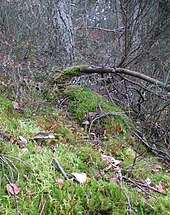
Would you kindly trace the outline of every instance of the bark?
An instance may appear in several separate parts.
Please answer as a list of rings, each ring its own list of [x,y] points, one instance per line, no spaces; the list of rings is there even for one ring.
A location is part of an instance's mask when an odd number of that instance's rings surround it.
[[[58,46],[63,49],[60,51],[66,51],[66,56],[68,56],[68,59],[66,60],[70,61],[70,65],[74,65],[74,55],[75,57],[74,50],[75,46],[74,42],[73,27],[71,16],[71,1],[69,0],[56,0],[54,6],[52,13],[52,16],[53,24],[55,28],[56,35],[56,40],[57,46]]]
[[[109,68],[89,68],[81,71],[83,72],[81,73],[89,74],[93,73],[104,74],[108,73],[117,74],[123,74],[135,77],[150,83],[156,85],[160,87],[164,87],[169,90],[170,90],[170,84],[167,84],[163,82],[151,77],[141,73],[127,69],[123,68],[115,68],[117,69]]]

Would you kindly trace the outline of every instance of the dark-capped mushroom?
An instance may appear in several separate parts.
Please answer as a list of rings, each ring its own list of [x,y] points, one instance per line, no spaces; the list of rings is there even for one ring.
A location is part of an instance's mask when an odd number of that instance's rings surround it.
[[[52,134],[44,133],[45,132],[40,132],[38,133],[32,137],[32,140],[34,140],[38,142],[40,142],[47,139],[52,139],[56,137]]]
[[[86,133],[87,131],[88,125],[90,124],[88,120],[84,120],[82,123],[83,127],[84,125],[85,131]]]

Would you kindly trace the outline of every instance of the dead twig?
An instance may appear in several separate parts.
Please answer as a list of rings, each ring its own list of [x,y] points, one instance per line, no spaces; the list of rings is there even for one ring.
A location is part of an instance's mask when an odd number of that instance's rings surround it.
[[[132,135],[136,136],[147,148],[148,150],[159,157],[161,157],[163,159],[168,161],[169,163],[170,161],[170,156],[165,152],[161,150],[159,150],[150,146],[146,139],[147,138],[142,137],[138,134],[135,132],[131,130],[132,131],[130,131]]]
[[[143,188],[142,185],[140,185],[135,181],[125,176],[123,176],[123,180],[124,179],[137,187],[142,191],[148,195],[153,196],[153,195]]]
[[[65,178],[65,179],[69,179],[69,176],[68,178],[67,174],[62,167],[56,158],[53,158],[53,160],[61,172]]]
[[[161,192],[157,189],[151,186],[141,182],[132,180],[133,179],[128,178],[125,176],[123,176],[123,178],[131,183],[133,183],[133,184],[138,186],[138,188],[145,187],[149,189],[159,193],[163,195],[168,195],[165,193]],[[149,195],[151,195],[150,193]]]
[[[41,215],[45,214],[44,211],[45,206],[46,204],[46,200],[45,200],[42,207],[40,214]]]
[[[11,187],[12,189],[15,202],[16,211],[16,215],[21,215],[21,213],[19,211],[18,201],[17,198],[13,184],[11,183],[6,174],[4,174],[4,176],[8,183]]]
[[[157,189],[151,186],[141,182],[137,181],[131,179],[126,176],[123,176],[123,180],[124,179],[129,182],[133,184],[134,185],[147,194],[151,196],[154,196],[146,190],[143,188],[147,188],[148,190],[152,190],[159,193],[159,194],[166,195],[166,193],[162,192],[161,192]]]
[[[159,193],[163,195],[166,195],[166,193],[161,192],[155,188],[149,185],[141,183],[142,182],[137,182],[138,184],[144,187],[148,187],[147,188]]]
[[[137,211],[132,207],[129,196],[127,194],[124,190],[123,187],[123,176],[121,172],[121,169],[118,170],[120,171],[116,171],[116,177],[117,181],[119,184],[121,190],[127,201],[128,205],[128,215],[130,215],[132,212],[133,209],[135,213]]]
[[[129,197],[123,189],[122,183],[120,183],[120,188],[126,199],[128,203],[128,215],[132,213],[132,208],[131,204],[130,199]],[[136,212],[136,211],[135,210],[135,212]]]

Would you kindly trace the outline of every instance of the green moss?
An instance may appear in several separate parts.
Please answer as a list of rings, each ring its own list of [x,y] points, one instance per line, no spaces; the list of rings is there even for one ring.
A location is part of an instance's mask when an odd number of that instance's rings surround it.
[[[8,112],[6,111],[11,110],[12,112],[13,108],[12,103],[2,96],[0,94],[0,107],[1,111]]]
[[[82,214],[85,210],[89,214],[99,211],[99,213],[110,212],[118,209],[123,212],[126,211],[126,204],[119,206],[118,201],[124,201],[124,197],[120,191],[119,187],[102,181],[96,181],[91,179],[81,187],[80,185],[75,183],[71,180],[65,181],[63,185],[59,186],[54,182],[57,177],[63,178],[63,177],[59,170],[55,168],[52,162],[52,158],[56,157],[67,173],[86,171],[90,173],[93,165],[93,175],[95,172],[95,168],[94,164],[97,160],[96,155],[89,149],[87,149],[87,153],[83,148],[77,153],[77,159],[75,159],[75,154],[65,146],[59,143],[55,153],[50,152],[47,148],[42,151],[37,149],[34,143],[29,144],[27,153],[22,152],[22,150],[15,147],[10,151],[10,155],[19,156],[21,160],[25,160],[29,161],[29,167],[20,162],[15,162],[15,166],[19,170],[20,178],[18,184],[21,189],[20,193],[18,194],[19,208],[22,213],[33,214],[41,209],[44,200],[46,203],[45,212],[48,214],[57,214],[55,213],[64,214]],[[1,186],[5,188],[0,190],[2,214],[10,214],[15,213],[15,203],[9,195],[4,195],[6,183],[3,178]],[[90,155],[92,154],[90,161],[92,163],[85,164]],[[84,167],[89,164],[89,169]],[[113,206],[117,203],[117,207]]]
[[[94,121],[92,127],[92,129],[97,127],[96,135],[101,134],[99,134],[101,129],[101,131],[106,131],[106,136],[114,135],[117,136],[117,135],[122,136],[126,133],[126,126],[132,124],[131,120],[127,117],[123,111],[115,105],[109,102],[96,93],[88,89],[83,88],[79,86],[71,86],[67,87],[64,93],[66,97],[67,97],[69,101],[68,103],[67,110],[76,121],[77,119],[79,123],[82,124],[83,120],[88,118],[87,117],[89,112],[93,112],[97,116],[95,117],[99,116],[98,120]],[[96,122],[97,124],[99,120],[100,121],[100,125],[96,126]],[[117,127],[119,127],[121,131],[117,131]],[[107,114],[102,114],[105,113]]]
[[[43,96],[43,98],[47,100],[49,102],[56,102],[57,98],[59,97],[60,93],[58,89],[52,89],[48,88],[42,92]]]
[[[39,129],[31,119],[24,119],[22,115],[22,114],[14,110],[12,103],[6,99],[2,97],[0,97],[0,113],[1,111],[0,118],[0,124],[4,132],[6,132],[11,131],[9,132],[11,133],[6,136],[13,135],[13,139],[15,136],[15,138],[21,135],[22,135],[27,138],[28,136],[28,138],[34,133],[38,132],[39,130]]]
[[[67,69],[62,71],[58,74],[54,75],[51,81],[54,85],[54,83],[57,84],[61,84],[67,81],[71,80],[72,77],[80,76],[82,68],[83,69],[88,67],[85,65],[80,65],[82,66],[77,66],[71,67]]]
[[[119,112],[120,114],[121,115],[125,117],[125,115],[122,110],[115,105],[112,104],[108,102],[100,96],[94,92],[90,90],[83,88],[79,86],[70,86],[65,90],[65,94],[70,100],[70,102],[68,106],[69,110],[69,111],[73,112],[74,115],[76,119],[77,119],[81,122],[84,118],[88,112],[98,112],[101,107],[102,111],[108,111]]]
[[[123,158],[123,173],[128,173],[135,157],[133,149],[129,147],[130,137],[126,136],[124,130],[122,135],[108,135],[107,140],[103,140],[102,145],[95,145],[83,140],[88,138],[74,122],[68,120],[64,114],[62,115],[54,109],[47,107],[42,109],[40,114],[28,120],[21,115],[17,115],[13,109],[13,105],[9,101],[0,96],[0,127],[6,134],[10,134],[12,138],[22,135],[29,138],[33,134],[39,131],[46,130],[58,135],[55,140],[56,142],[55,152],[52,152],[48,144],[39,147],[35,142],[29,142],[23,150],[16,145],[11,145],[9,141],[1,141],[0,146],[0,208],[1,215],[11,215],[16,214],[16,207],[14,199],[6,190],[7,181],[3,174],[5,173],[11,181],[19,185],[20,191],[17,197],[19,209],[22,214],[29,214],[31,215],[40,214],[43,207],[45,214],[90,214],[127,214],[128,210],[128,205],[126,199],[118,185],[109,182],[110,178],[115,177],[114,171],[110,169],[108,172],[103,170],[109,165],[101,161],[99,149],[103,148],[105,154],[115,157],[114,158]],[[163,169],[155,173],[152,172],[152,164],[159,161],[155,159],[141,157],[137,160],[132,174],[133,178],[144,181],[148,176],[151,180],[153,186],[161,183],[166,186],[165,192],[167,192],[167,196],[153,193],[156,197],[149,197],[146,204],[146,198],[144,193],[133,187],[123,182],[123,189],[129,197],[131,202],[132,207],[137,209],[137,214],[169,214],[170,189],[170,179],[168,174]],[[70,102],[74,102],[75,106],[71,106],[72,110],[76,117],[80,116],[76,119],[83,120],[82,115],[92,110],[97,112],[99,103],[102,110],[123,112],[121,110],[104,100],[99,96],[79,87],[75,88],[73,86],[72,91],[67,91]],[[60,164],[70,177],[72,172],[80,173],[85,172],[87,175],[87,180],[82,186],[71,179],[65,181],[60,185],[56,184],[56,178],[64,178],[60,170],[53,164],[53,158],[57,158]],[[119,124],[124,122],[125,118],[121,119],[122,115],[113,118],[112,124],[116,123]],[[109,118],[102,122],[107,125],[108,129],[112,130],[111,125],[109,128]],[[1,156],[3,153],[7,158],[5,163]],[[123,143],[123,145],[118,146],[118,143]]]

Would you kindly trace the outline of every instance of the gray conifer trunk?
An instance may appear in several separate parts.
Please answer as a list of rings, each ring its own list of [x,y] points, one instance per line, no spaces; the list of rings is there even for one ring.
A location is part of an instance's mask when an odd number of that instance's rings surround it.
[[[65,53],[64,59],[67,61],[69,65],[74,65],[75,49],[75,45],[73,27],[71,15],[71,0],[55,0],[54,5],[54,7],[52,11],[52,18],[53,24],[55,28],[56,35],[56,45],[60,48],[61,52]]]

